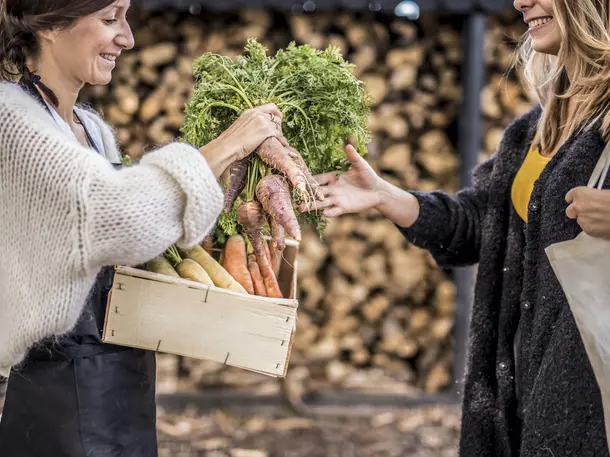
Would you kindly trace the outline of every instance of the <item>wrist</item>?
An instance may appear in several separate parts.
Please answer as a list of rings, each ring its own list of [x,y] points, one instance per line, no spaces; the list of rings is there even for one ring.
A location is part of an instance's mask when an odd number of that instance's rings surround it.
[[[376,201],[374,208],[375,209],[384,214],[384,208],[387,204],[390,199],[392,194],[391,189],[391,184],[387,181],[378,176],[376,178],[376,182],[373,188]]]
[[[385,217],[400,227],[409,228],[416,222],[419,217],[419,212],[420,208],[418,199],[413,194],[391,184],[390,182],[380,179],[379,187],[377,191],[379,203],[375,208]]]
[[[237,154],[232,149],[228,148],[226,142],[216,138],[200,149],[200,151],[208,163],[216,177],[219,177],[236,159]]]

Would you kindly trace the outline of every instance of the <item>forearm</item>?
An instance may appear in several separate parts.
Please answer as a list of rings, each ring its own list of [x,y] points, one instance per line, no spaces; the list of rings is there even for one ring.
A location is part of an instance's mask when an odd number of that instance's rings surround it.
[[[378,191],[379,199],[379,203],[376,209],[385,217],[398,226],[406,228],[411,227],[416,221],[419,215],[420,207],[419,203],[416,197],[409,192],[399,188],[384,180],[381,180]]]
[[[237,155],[221,138],[217,138],[198,150],[206,160],[214,176],[218,179],[227,169],[231,164],[237,160]]]
[[[100,171],[93,176],[87,198],[87,228],[82,237],[89,240],[87,265],[94,268],[110,264],[122,264],[133,265],[141,263],[159,254],[174,243],[189,246],[199,243],[212,229],[221,210],[223,198],[222,191],[206,162],[196,151],[186,145],[172,144],[146,155],[139,164],[117,172],[113,170]]]

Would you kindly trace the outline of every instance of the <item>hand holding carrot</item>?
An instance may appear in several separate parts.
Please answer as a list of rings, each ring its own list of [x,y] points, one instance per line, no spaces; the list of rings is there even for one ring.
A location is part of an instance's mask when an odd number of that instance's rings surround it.
[[[244,111],[240,117],[224,132],[215,139],[200,149],[201,154],[206,158],[216,177],[220,176],[231,164],[248,156],[266,140],[272,137],[277,138],[285,146],[289,146],[282,132],[282,113],[276,105],[268,104]]]

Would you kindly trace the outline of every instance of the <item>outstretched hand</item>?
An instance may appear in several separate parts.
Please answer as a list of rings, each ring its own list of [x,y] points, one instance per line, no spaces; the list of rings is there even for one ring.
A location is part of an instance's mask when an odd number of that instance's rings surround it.
[[[325,200],[309,205],[301,205],[300,210],[306,212],[322,210],[325,217],[334,217],[345,214],[356,213],[379,206],[380,200],[379,189],[381,180],[373,169],[358,153],[352,145],[347,145],[346,150],[346,156],[351,165],[350,169],[339,176],[334,172],[314,176],[320,187]]]

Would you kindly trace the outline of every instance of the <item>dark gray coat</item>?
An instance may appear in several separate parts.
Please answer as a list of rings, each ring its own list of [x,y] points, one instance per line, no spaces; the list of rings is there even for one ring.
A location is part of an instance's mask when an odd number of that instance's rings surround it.
[[[511,201],[511,184],[532,142],[541,110],[536,107],[508,127],[497,153],[477,168],[474,186],[453,196],[438,192],[416,195],[421,205],[420,217],[412,228],[402,231],[411,242],[430,251],[440,265],[453,267],[479,263],[469,342],[468,370],[465,381],[462,432],[460,451],[461,457],[554,457],[575,456],[608,457],[600,392],[566,299],[544,252],[544,248],[554,243],[572,239],[581,231],[576,222],[567,218],[565,195],[573,187],[586,185],[605,144],[596,129],[570,138],[549,163],[536,183],[530,202],[527,225],[516,214]],[[513,350],[518,327],[520,335],[516,351]]]

